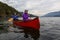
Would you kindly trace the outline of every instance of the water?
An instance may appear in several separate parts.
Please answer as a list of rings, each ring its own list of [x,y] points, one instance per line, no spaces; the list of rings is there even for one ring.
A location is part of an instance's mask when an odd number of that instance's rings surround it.
[[[40,24],[41,24],[40,28],[40,32],[41,36],[40,36],[39,40],[60,40],[60,17],[41,17],[40,20]],[[8,33],[4,33],[0,34],[0,40],[18,40],[16,39],[21,40],[29,40],[29,39],[32,40],[33,40],[33,39],[29,37],[30,38],[27,38],[27,39],[23,37],[24,33],[18,33],[10,32]]]
[[[43,39],[40,40],[60,40],[60,17],[42,17],[44,18],[40,18],[41,26],[40,30],[41,34],[41,38]]]

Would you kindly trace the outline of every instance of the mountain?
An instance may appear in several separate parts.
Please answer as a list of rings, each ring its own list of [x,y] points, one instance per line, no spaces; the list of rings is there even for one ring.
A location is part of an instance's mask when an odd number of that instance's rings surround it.
[[[19,13],[17,10],[12,7],[11,7],[4,3],[0,2],[0,17],[5,18],[3,17],[10,16],[15,13]]]
[[[4,3],[0,2],[0,19],[3,20],[4,20],[5,17],[9,17],[15,13],[19,14],[19,16],[22,16],[23,12],[20,12],[18,11],[14,8]],[[32,17],[36,17],[34,15],[30,14],[28,14]]]
[[[58,12],[51,12],[43,16],[44,17],[60,17],[60,11],[56,11]]]

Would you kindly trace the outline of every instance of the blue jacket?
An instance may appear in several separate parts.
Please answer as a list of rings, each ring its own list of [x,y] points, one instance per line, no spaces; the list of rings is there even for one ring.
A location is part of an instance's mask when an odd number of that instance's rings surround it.
[[[12,15],[12,18],[15,20],[17,20],[19,16],[16,15]]]

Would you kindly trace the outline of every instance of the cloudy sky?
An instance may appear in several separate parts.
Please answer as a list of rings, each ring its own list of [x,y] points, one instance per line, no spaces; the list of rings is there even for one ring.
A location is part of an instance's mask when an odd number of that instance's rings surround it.
[[[25,11],[23,10],[28,9],[30,14],[32,14],[40,16],[44,15],[50,12],[56,11],[60,11],[60,0],[0,0],[0,1],[5,3],[13,7],[19,11]]]

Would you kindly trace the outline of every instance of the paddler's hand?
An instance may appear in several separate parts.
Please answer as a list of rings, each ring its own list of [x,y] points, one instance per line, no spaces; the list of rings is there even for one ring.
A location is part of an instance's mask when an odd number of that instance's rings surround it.
[[[11,18],[7,20],[9,21],[7,22],[12,22],[13,20],[13,18]]]

